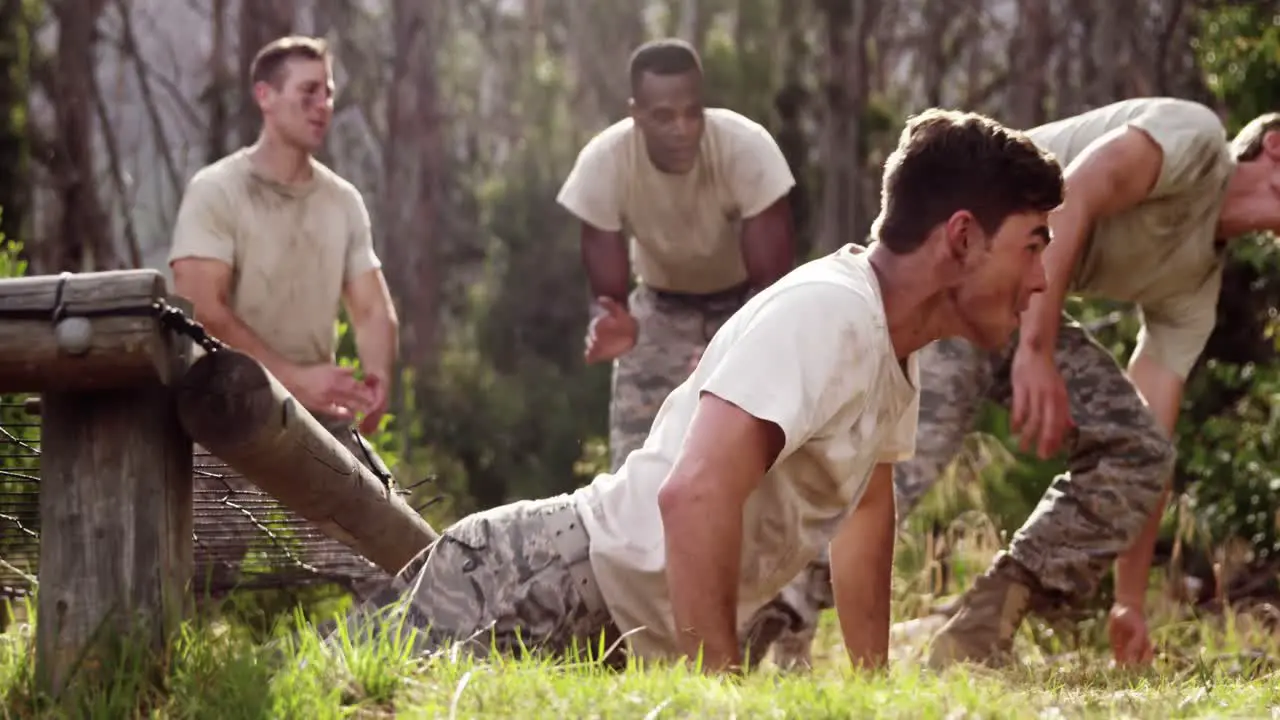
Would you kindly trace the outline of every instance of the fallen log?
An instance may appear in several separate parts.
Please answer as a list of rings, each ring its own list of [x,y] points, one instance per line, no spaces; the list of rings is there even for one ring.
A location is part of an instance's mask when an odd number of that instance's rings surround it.
[[[394,574],[438,537],[438,533],[394,491],[363,465],[254,358],[230,348],[207,354],[196,360],[175,387],[178,418],[192,439],[329,536],[350,547],[386,571]]]

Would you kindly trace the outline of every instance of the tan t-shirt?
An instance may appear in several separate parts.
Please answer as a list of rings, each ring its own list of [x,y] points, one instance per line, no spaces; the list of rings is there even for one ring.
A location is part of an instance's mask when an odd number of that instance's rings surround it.
[[[312,160],[313,176],[305,185],[287,186],[260,176],[252,167],[247,149],[242,149],[198,171],[188,183],[174,229],[169,261],[185,258],[213,258],[233,266],[230,307],[266,344],[289,360],[302,364],[333,362],[336,349],[336,325],[344,284],[381,264],[373,249],[369,216],[359,190],[319,162]]]
[[[621,231],[631,237],[631,258],[639,281],[655,289],[688,293],[714,293],[737,285],[748,279],[738,235],[742,219],[757,215],[788,192],[795,181],[777,143],[763,126],[729,109],[715,108],[705,110],[705,130],[695,166],[689,173],[678,175],[660,172],[649,159],[643,137],[630,118],[623,119],[601,132],[583,147],[556,200],[584,222],[606,231]]]
[[[1082,252],[1068,289],[1081,295],[1137,304],[1143,320],[1137,349],[1185,378],[1197,360],[1214,327],[1224,256],[1215,245],[1218,216],[1235,164],[1222,123],[1210,109],[1194,102],[1168,98],[1138,98],[1104,106],[1078,116],[1038,127],[1027,133],[1038,145],[1054,153],[1066,168],[1094,141],[1113,129],[1128,126],[1143,130],[1162,148],[1164,161],[1157,182],[1146,200],[1129,210],[1097,222]]]
[[[858,504],[875,463],[894,463],[913,457],[919,400],[918,365],[913,354],[904,367],[894,356],[877,280],[864,253],[848,248],[802,266],[748,302],[714,337],[693,374],[664,400],[643,448],[629,455],[617,474],[603,474],[574,494],[590,539],[590,563],[614,619],[623,633],[643,628],[628,640],[639,657],[671,659],[679,654],[667,584],[663,525],[656,496],[681,448],[701,392],[712,393],[783,429],[786,442],[774,465],[749,497],[744,510],[737,620],[740,634],[751,617],[828,545],[840,521]]]

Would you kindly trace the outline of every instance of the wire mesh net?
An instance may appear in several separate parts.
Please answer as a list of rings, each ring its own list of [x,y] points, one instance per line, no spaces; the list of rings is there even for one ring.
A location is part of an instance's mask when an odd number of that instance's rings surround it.
[[[194,560],[193,586],[199,595],[220,596],[233,589],[255,589],[333,583],[352,589],[365,582],[386,576],[379,567],[332,538],[261,490],[222,461],[197,447],[193,458]],[[0,597],[22,597],[34,590],[38,573],[39,539],[40,420],[36,396],[5,396],[0,403]]]

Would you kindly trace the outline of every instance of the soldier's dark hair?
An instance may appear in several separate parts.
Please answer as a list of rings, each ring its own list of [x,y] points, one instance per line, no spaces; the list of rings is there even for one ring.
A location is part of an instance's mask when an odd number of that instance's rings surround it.
[[[886,160],[881,193],[881,212],[872,225],[871,234],[894,253],[909,253],[920,247],[934,228],[960,209],[970,211],[987,234],[994,234],[1010,215],[1021,212],[1053,210],[1063,202],[1064,181],[1060,165],[1053,155],[1035,145],[1028,136],[979,114],[932,108],[908,119],[896,148]]]
[[[298,35],[292,35],[279,38],[269,43],[259,50],[251,64],[249,73],[251,85],[261,82],[266,82],[279,89],[283,83],[285,66],[289,59],[299,58],[329,62],[331,58],[327,43],[324,39]]]
[[[693,71],[701,73],[702,67],[699,55],[691,44],[677,38],[665,38],[650,41],[641,45],[632,53],[629,64],[630,85],[632,96],[636,94],[644,74],[649,73],[657,75],[678,75]]]

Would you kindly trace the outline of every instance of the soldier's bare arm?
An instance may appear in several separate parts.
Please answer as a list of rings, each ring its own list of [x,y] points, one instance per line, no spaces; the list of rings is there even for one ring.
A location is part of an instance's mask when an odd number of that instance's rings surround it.
[[[880,463],[874,469],[858,506],[845,520],[830,545],[831,576],[836,610],[846,648],[854,667],[877,668],[887,663],[890,620],[890,590],[895,538],[895,505],[892,464]]]
[[[740,230],[740,244],[751,287],[755,292],[764,289],[791,270],[794,262],[794,233],[789,194],[796,183],[786,160],[776,141],[763,127],[754,126],[736,136],[726,172],[730,189],[741,211],[743,219]]]
[[[765,288],[774,283],[792,269],[794,253],[794,228],[788,196],[781,196],[760,213],[744,220],[741,229],[741,240],[743,256],[751,287],[757,290]]]
[[[1149,195],[1159,176],[1163,160],[1161,148],[1146,132],[1130,128],[1108,134],[1076,158],[1065,170],[1066,190],[1064,204],[1049,217],[1053,239],[1043,253],[1047,284],[1044,292],[1034,295],[1021,321],[1021,332],[1013,369],[1014,381],[1011,426],[1021,435],[1023,449],[1028,449],[1032,440],[1037,440],[1040,456],[1047,457],[1057,452],[1070,420],[1065,385],[1055,366],[1053,355],[1070,277],[1094,222],[1140,203]]]
[[[255,358],[274,375],[286,384],[298,368],[270,347],[235,314],[230,305],[229,298],[233,271],[231,266],[222,261],[208,258],[187,257],[172,261],[171,265],[176,293],[192,302],[196,318],[213,335],[234,348]]]
[[[1118,556],[1115,563],[1115,595],[1109,623],[1114,655],[1120,664],[1149,662],[1154,651],[1145,622],[1145,599],[1159,526],[1170,494],[1167,482],[1150,516],[1128,550]],[[1183,379],[1151,358],[1138,353],[1129,366],[1129,377],[1148,404],[1160,427],[1172,437],[1185,385]]]
[[[694,414],[684,446],[657,498],[664,528],[669,589],[682,652],[695,659],[701,650],[704,671],[715,672],[739,668],[742,662],[736,630],[737,595],[745,503],[784,446],[784,433],[778,425],[755,417],[715,395],[704,393]]]
[[[343,294],[352,328],[355,334],[358,355],[366,376],[366,383],[375,392],[361,429],[365,433],[373,430],[386,409],[398,343],[398,316],[382,269],[374,268],[357,275],[344,285]]]
[[[594,298],[609,297],[625,307],[629,288],[630,267],[626,237],[619,231],[606,231],[582,221],[580,230],[581,256]]]

